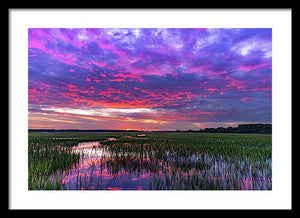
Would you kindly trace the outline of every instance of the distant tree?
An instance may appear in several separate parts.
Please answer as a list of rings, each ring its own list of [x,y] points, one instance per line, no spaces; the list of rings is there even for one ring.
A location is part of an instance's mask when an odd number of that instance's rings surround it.
[[[233,127],[227,127],[225,132],[228,133],[235,133],[235,128]]]
[[[216,129],[214,128],[205,128],[204,131],[206,133],[216,133]]]
[[[241,124],[237,127],[236,132],[239,133],[271,133],[271,124]]]
[[[225,133],[226,131],[227,130],[223,127],[219,127],[215,130],[219,133]]]

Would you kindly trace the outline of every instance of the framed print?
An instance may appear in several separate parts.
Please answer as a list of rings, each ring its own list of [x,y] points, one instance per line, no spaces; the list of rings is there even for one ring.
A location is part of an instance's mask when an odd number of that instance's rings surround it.
[[[99,10],[15,10],[10,11],[10,143],[10,207],[32,209],[236,209],[289,209],[291,205],[291,10],[196,10],[189,9],[175,10]]]

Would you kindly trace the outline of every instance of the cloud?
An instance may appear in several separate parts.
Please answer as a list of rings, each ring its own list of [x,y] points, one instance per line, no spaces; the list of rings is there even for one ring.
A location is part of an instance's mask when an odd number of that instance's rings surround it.
[[[55,113],[79,120],[76,124],[84,126],[88,125],[87,119],[92,119],[95,124],[103,119],[106,125],[109,117],[116,123],[130,122],[136,126],[154,129],[165,128],[176,128],[176,124],[180,126],[193,126],[192,122],[196,123],[207,122],[234,122],[271,121],[272,63],[272,35],[271,29],[197,29],[187,28],[177,29],[151,28],[83,29],[45,28],[41,29],[31,28],[28,32],[28,81],[29,107],[32,114],[36,113],[51,114]],[[47,119],[41,119],[41,123],[47,123]]]

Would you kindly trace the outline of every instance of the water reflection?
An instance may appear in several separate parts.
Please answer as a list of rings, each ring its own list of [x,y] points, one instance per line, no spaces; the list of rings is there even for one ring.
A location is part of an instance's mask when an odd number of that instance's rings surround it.
[[[149,172],[145,171],[135,172],[127,170],[123,168],[119,168],[112,164],[114,158],[107,156],[107,152],[103,151],[103,149],[92,149],[95,151],[88,152],[84,150],[85,154],[89,154],[91,156],[85,156],[81,159],[79,163],[69,170],[64,172],[63,180],[62,182],[67,189],[76,190],[100,189],[101,190],[121,190],[125,189],[132,190],[138,189],[137,190],[147,189],[148,182],[147,181],[149,178]],[[98,155],[100,156],[93,156]]]
[[[97,148],[101,147],[100,142],[98,141],[93,141],[91,142],[84,142],[78,143],[78,145],[73,147],[72,149],[75,150],[89,149],[93,148]]]
[[[236,164],[229,163],[221,156],[217,160],[213,155],[194,153],[186,158],[168,150],[165,155],[160,158],[153,152],[143,152],[143,154],[137,154],[133,152],[123,152],[117,153],[111,151],[109,146],[102,145],[98,142],[85,142],[79,144],[73,148],[73,152],[79,153],[81,157],[78,163],[74,165],[69,169],[58,173],[62,179],[62,189],[71,190],[213,190],[217,189],[222,190],[228,189],[229,190],[237,189],[246,190],[259,190],[271,189],[271,172],[266,168],[253,171],[251,164],[248,164],[248,159],[242,160]],[[266,166],[271,166],[271,159],[266,161]]]

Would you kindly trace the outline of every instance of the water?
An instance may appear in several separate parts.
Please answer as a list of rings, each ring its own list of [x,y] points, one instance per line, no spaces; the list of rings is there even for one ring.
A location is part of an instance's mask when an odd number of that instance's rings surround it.
[[[71,190],[223,190],[227,189],[231,190],[235,189],[244,190],[260,190],[271,189],[272,182],[270,173],[267,168],[260,169],[255,171],[255,176],[253,176],[253,168],[247,159],[239,161],[238,166],[227,162],[220,156],[217,160],[214,156],[207,154],[194,153],[188,157],[180,156],[178,154],[167,151],[163,158],[157,158],[154,152],[143,152],[142,154],[133,152],[123,153],[125,152],[118,153],[112,152],[108,146],[102,145],[98,142],[84,142],[73,148],[73,152],[80,154],[80,160],[68,170],[57,172],[55,178],[59,177],[62,178],[62,189]],[[265,166],[271,165],[271,160],[267,160]],[[111,138],[107,141],[115,141],[115,139]]]
[[[81,157],[79,163],[75,165],[69,170],[63,172],[64,176],[63,183],[67,189],[76,190],[93,190],[97,189],[102,190],[142,190],[147,189],[148,181],[150,176],[148,171],[144,170],[136,172],[125,169],[121,167],[119,168],[114,164],[116,157],[110,152],[105,148],[100,146],[99,142],[87,142],[85,143],[81,143],[76,147],[74,148],[74,152],[80,153]]]

